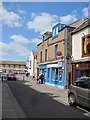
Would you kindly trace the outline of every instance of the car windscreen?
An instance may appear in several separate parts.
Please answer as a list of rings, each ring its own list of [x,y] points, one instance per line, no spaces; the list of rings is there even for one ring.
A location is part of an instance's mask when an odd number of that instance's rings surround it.
[[[15,76],[15,74],[9,74],[9,76]]]

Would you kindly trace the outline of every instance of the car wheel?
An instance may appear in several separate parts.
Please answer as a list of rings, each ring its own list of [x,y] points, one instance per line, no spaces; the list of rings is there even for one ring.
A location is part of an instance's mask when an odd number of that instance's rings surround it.
[[[70,106],[76,106],[76,100],[75,95],[71,94],[70,94],[68,98],[68,102]]]

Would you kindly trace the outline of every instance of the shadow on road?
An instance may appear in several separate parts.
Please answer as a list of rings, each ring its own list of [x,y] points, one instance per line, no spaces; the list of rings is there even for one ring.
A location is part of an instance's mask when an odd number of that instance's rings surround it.
[[[73,108],[69,106],[66,106],[61,103],[54,100],[51,98],[57,97],[59,96],[54,96],[53,93],[47,92],[48,93],[44,93],[43,91],[40,92],[35,90],[31,88],[32,85],[23,84],[26,82],[20,81],[7,81],[7,83],[16,99],[19,104],[25,113],[28,119],[29,118],[88,118],[82,114],[84,113],[79,110],[76,109],[78,108]],[[38,86],[40,87],[39,84]]]

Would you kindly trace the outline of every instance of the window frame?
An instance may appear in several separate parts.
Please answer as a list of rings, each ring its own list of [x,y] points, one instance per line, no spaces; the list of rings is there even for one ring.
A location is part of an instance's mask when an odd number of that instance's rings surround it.
[[[85,89],[88,89],[89,85],[88,86],[89,80],[88,79],[84,80],[86,79],[81,79],[79,82],[78,87]],[[81,81],[82,82],[87,82],[87,88],[82,86],[80,86]],[[84,83],[84,85],[85,85],[85,84]]]
[[[54,58],[56,58],[57,60],[58,56],[56,54],[56,53],[58,50],[58,44],[55,45],[54,54]],[[56,47],[57,47],[57,48],[56,49]]]
[[[87,35],[86,34],[83,38],[82,36],[82,57],[86,57],[90,56],[90,52],[88,55],[88,53],[84,53],[84,47],[85,37],[89,38],[90,40],[90,34]]]
[[[50,68],[48,68],[48,80],[50,80]]]
[[[48,57],[47,49],[45,49],[45,61],[49,60],[47,59]]]
[[[42,50],[40,53],[40,62],[42,62]]]

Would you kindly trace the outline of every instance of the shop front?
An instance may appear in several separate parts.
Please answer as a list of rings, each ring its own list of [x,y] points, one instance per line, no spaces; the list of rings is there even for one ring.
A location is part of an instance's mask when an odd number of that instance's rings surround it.
[[[74,80],[80,77],[85,77],[83,76],[90,77],[90,62],[89,61],[87,62],[82,62],[74,63],[72,66],[72,78],[73,76],[72,80]]]
[[[42,73],[40,72],[44,73],[45,77],[45,83],[52,84],[53,85],[57,85],[63,88],[64,86],[64,81],[65,77],[64,79],[65,74],[64,76],[65,72],[64,67],[64,62],[54,62],[56,63],[52,63],[41,65],[39,65],[39,73]]]

